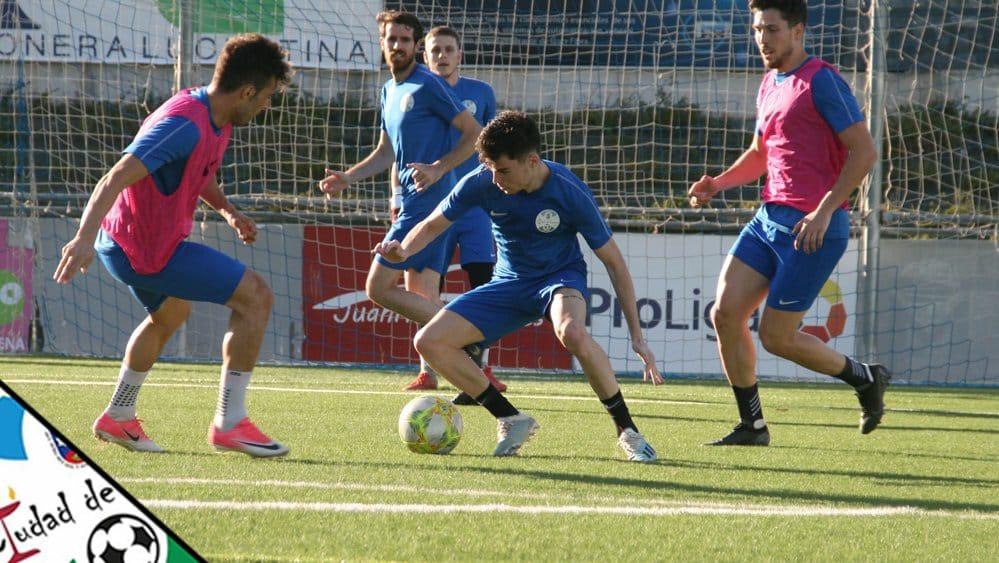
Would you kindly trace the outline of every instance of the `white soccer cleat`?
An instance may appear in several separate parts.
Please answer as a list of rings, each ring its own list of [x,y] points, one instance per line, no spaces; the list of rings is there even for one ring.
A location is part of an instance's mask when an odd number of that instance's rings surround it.
[[[540,426],[535,419],[523,413],[497,419],[497,445],[493,453],[494,456],[511,456],[516,455],[523,444],[536,433]]]
[[[618,445],[627,455],[629,461],[646,462],[657,461],[657,455],[655,451],[640,433],[633,429],[627,428],[620,433],[618,439]]]

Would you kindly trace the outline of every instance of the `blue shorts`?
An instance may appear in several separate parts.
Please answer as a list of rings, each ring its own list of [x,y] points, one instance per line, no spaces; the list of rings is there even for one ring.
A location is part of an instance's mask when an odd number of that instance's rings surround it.
[[[156,274],[144,275],[136,273],[122,248],[102,229],[95,244],[97,256],[111,275],[128,286],[132,293],[149,313],[155,312],[169,296],[191,301],[201,301],[224,304],[229,300],[243,277],[246,267],[238,261],[212,248],[197,243],[181,242],[163,269]]]
[[[444,235],[444,259],[441,267],[437,269],[442,275],[446,274],[456,247],[460,247],[460,264],[465,265],[475,263],[483,263],[496,264],[496,254],[492,230],[492,223],[484,209],[474,208],[457,220]]]
[[[443,260],[445,236],[441,235],[427,245],[423,250],[400,263],[391,262],[378,254],[375,258],[377,262],[389,268],[404,271],[410,269],[420,272],[428,267],[438,272]],[[384,241],[402,241],[410,231],[423,220],[421,219],[400,216],[386,234]]]
[[[784,205],[766,203],[742,232],[729,253],[737,258],[770,280],[769,294],[766,303],[768,307],[785,311],[799,312],[809,309],[845,251],[849,240],[849,217],[844,209],[835,210],[822,245],[818,251],[808,254],[793,247],[795,237],[792,233],[793,227],[806,213]]]
[[[486,284],[470,290],[446,305],[445,309],[458,314],[473,324],[485,337],[485,342],[490,344],[547,314],[556,290],[565,287],[576,289],[582,293],[584,301],[588,298],[585,268],[562,270],[541,278],[531,279],[519,279],[495,278]]]

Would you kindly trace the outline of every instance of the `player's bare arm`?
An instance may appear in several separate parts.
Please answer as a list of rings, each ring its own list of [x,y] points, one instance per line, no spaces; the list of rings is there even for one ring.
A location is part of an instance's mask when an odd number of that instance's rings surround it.
[[[692,185],[688,193],[691,206],[696,208],[706,205],[716,194],[728,189],[755,181],[766,172],[766,152],[758,135],[754,135],[751,145],[725,172],[718,176],[714,177],[706,175]]]
[[[635,290],[632,277],[621,252],[615,241],[612,237],[608,242],[594,252],[606,268],[626,320],[632,342],[633,349],[641,358],[644,363],[643,376],[643,381],[650,381],[655,385],[663,383],[662,377],[656,365],[654,355],[644,338],[639,321]]]
[[[148,171],[140,159],[130,154],[126,154],[98,182],[81,217],[81,222],[75,237],[62,248],[62,256],[52,278],[59,283],[68,283],[79,272],[86,273],[95,256],[93,246],[100,228],[101,222],[110,210],[119,194],[127,187],[149,175]]]
[[[401,243],[397,241],[384,241],[372,248],[372,253],[381,255],[391,262],[399,263],[419,252],[451,226],[452,222],[443,215],[440,210],[436,209],[430,215],[411,230]]]
[[[221,215],[226,221],[229,226],[235,230],[240,240],[245,244],[252,244],[256,240],[257,230],[254,221],[233,206],[228,200],[220,187],[216,178],[211,178],[206,183],[200,195],[201,199]]]
[[[849,197],[855,189],[869,173],[876,161],[878,155],[873,139],[865,123],[860,121],[848,127],[838,134],[839,139],[849,151],[837,181],[823,199],[818,208],[801,219],[795,226],[792,232],[796,234],[794,245],[795,249],[810,253],[817,251],[821,246],[833,214]]]
[[[365,159],[355,165],[345,172],[338,172],[327,168],[324,172],[328,175],[319,182],[318,188],[330,199],[349,187],[351,183],[359,181],[389,169],[394,162],[394,155],[386,132],[382,129],[378,145]]]
[[[452,126],[460,131],[461,135],[455,147],[437,161],[431,164],[419,163],[411,163],[406,166],[414,171],[413,176],[416,191],[422,191],[433,185],[445,174],[467,160],[474,152],[475,142],[482,128],[467,109],[457,115],[451,122]]]

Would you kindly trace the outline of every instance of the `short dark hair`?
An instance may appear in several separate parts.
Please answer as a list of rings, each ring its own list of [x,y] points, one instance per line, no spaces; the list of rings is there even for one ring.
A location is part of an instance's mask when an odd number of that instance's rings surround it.
[[[293,73],[291,63],[287,60],[288,52],[281,47],[279,43],[258,33],[246,33],[231,37],[225,44],[216,62],[213,81],[222,92],[231,92],[251,83],[258,91],[264,89],[272,79],[276,79],[279,87],[286,86],[290,81]]]
[[[410,27],[413,31],[414,37],[414,42],[418,44],[423,39],[423,28],[418,18],[413,14],[408,12],[395,10],[390,10],[377,13],[376,20],[379,25],[379,33],[380,37],[384,37],[385,30],[388,24],[398,24]]]
[[[749,0],[749,7],[751,11],[763,11],[769,9],[777,9],[788,23],[790,28],[800,23],[807,24],[807,0]]]
[[[487,124],[478,137],[475,148],[481,159],[495,160],[502,156],[518,160],[533,152],[541,152],[541,137],[539,129],[533,119],[523,112],[513,111],[503,111]]]
[[[454,29],[448,26],[436,26],[426,33],[426,40],[436,36],[444,36],[451,37],[456,41],[459,51],[461,48],[461,41],[458,32]]]

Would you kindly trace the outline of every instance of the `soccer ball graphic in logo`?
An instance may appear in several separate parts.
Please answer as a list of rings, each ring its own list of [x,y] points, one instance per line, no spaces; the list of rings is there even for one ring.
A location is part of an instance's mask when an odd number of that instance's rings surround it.
[[[132,515],[119,514],[104,519],[93,531],[88,541],[88,560],[93,563],[154,563],[159,560],[160,546],[154,530],[144,521]]]
[[[448,454],[459,443],[463,427],[462,418],[456,407],[447,400],[433,396],[421,396],[408,403],[401,412],[399,420],[399,433],[401,439],[411,451],[418,453]]]
[[[546,233],[550,233],[556,230],[560,224],[560,218],[557,212],[551,209],[545,209],[536,216],[536,227],[539,232]]]

